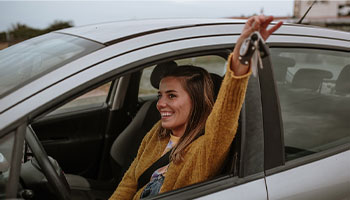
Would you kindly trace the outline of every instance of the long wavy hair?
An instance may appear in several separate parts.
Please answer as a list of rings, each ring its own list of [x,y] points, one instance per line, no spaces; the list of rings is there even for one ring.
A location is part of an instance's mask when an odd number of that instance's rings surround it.
[[[170,156],[170,160],[174,162],[175,164],[183,161],[183,157],[187,147],[196,139],[204,133],[205,124],[208,117],[213,107],[214,101],[213,82],[209,74],[206,70],[199,67],[188,65],[183,65],[185,66],[180,66],[168,72],[166,72],[162,78],[169,77],[175,77],[179,79],[182,86],[189,95],[192,102],[192,108],[191,108],[185,131],[183,135],[180,139],[178,143],[173,149]],[[172,132],[169,130],[162,127],[159,130],[159,137],[164,138],[168,136]]]

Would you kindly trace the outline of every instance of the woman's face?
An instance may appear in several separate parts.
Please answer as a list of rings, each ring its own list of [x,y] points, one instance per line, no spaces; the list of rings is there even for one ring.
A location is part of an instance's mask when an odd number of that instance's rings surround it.
[[[189,95],[182,86],[179,78],[175,77],[166,77],[161,80],[158,93],[159,97],[157,104],[157,108],[160,113],[161,117],[161,123],[163,128],[170,129],[175,136],[182,136],[186,128],[186,124],[188,120],[192,105],[192,103]]]

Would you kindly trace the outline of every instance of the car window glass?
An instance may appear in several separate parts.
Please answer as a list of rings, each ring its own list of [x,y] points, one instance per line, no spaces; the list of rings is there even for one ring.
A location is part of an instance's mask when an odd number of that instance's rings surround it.
[[[57,109],[53,112],[50,114],[55,114],[73,111],[81,110],[89,108],[100,107],[106,102],[111,84],[111,82],[109,82],[105,84],[86,93],[76,98],[62,106]]]
[[[223,58],[219,56],[215,55],[209,55],[205,56],[201,56],[175,60],[178,66],[179,65],[192,65],[202,67],[206,69],[209,73],[213,73],[217,74],[221,76],[225,73],[225,66],[226,60]],[[150,82],[150,77],[155,65],[144,69],[142,74],[139,91],[139,97],[149,96],[156,95],[158,91],[157,89],[153,88],[153,87]]]
[[[280,104],[284,130],[285,155],[287,161],[307,155],[326,150],[350,142],[350,137],[349,133],[350,127],[349,119],[350,117],[350,53],[346,52],[325,50],[296,48],[291,49],[285,48],[273,48],[271,51],[275,79],[277,83],[278,94],[280,99]]]

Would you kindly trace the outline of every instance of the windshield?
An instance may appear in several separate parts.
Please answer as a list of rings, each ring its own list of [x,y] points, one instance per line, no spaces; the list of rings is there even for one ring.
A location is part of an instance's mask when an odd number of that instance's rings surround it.
[[[86,55],[104,46],[95,42],[72,36],[56,33],[50,33],[20,43],[0,51],[0,98],[15,89],[20,87],[33,80],[78,58],[84,55]]]

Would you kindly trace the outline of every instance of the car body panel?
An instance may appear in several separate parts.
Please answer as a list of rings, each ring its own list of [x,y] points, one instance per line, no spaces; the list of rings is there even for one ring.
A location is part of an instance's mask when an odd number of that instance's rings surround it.
[[[73,35],[75,35],[105,44],[114,41],[124,40],[128,38],[155,32],[159,32],[190,27],[201,26],[206,26],[210,25],[219,26],[223,24],[229,24],[241,27],[239,31],[244,27],[245,20],[225,19],[164,19],[162,20],[148,20],[112,22],[111,23],[99,24],[61,30],[57,32]],[[321,32],[318,31],[318,27],[314,27],[299,25],[286,24],[274,34],[281,34],[286,35],[318,37],[335,38],[342,40],[347,37],[343,32],[329,29]]]
[[[235,199],[254,200],[267,200],[267,194],[265,182],[264,178],[245,183],[228,189],[227,189],[208,195],[195,199],[204,200],[210,200],[214,199],[227,200]]]
[[[78,35],[81,37],[85,38],[105,44],[110,42],[115,41],[125,40],[126,38],[135,37],[151,33],[183,28],[190,27],[208,25],[213,25],[228,24],[237,23],[244,24],[243,20],[217,19],[183,19],[179,20],[169,19],[163,19],[159,20],[138,20],[114,22],[109,23],[92,25],[75,28],[65,29],[57,32],[73,35]]]
[[[266,181],[269,195],[269,199],[277,200],[280,199],[289,199],[294,200],[299,199],[318,199],[322,200],[331,199],[337,200],[348,199],[350,196],[350,173],[349,169],[350,163],[350,150],[348,150],[338,154],[313,162],[271,175],[266,177]]]

